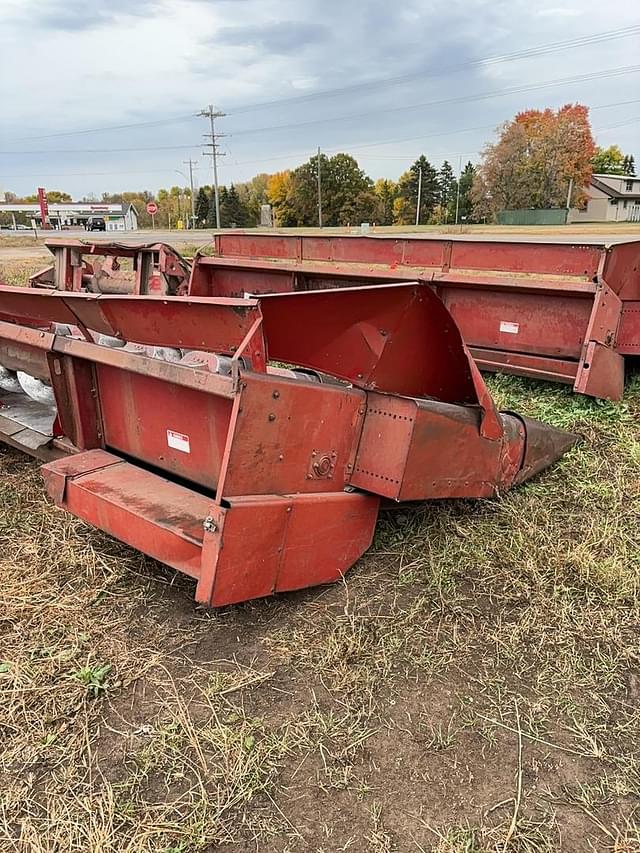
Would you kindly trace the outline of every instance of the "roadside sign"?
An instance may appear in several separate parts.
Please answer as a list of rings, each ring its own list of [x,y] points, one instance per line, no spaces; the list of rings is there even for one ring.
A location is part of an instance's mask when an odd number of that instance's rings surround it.
[[[154,216],[158,211],[158,205],[154,202],[149,202],[146,206],[146,210],[149,215]]]
[[[40,186],[37,191],[41,217],[42,227],[44,229],[50,229],[49,218],[49,212],[47,195],[45,189]]]

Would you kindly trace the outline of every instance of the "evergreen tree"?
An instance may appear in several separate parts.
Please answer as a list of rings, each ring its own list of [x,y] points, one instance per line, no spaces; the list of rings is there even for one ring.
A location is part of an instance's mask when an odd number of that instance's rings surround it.
[[[623,174],[633,176],[635,175],[635,161],[633,155],[625,155],[623,162]]]
[[[248,223],[248,218],[246,210],[233,183],[228,191],[224,187],[224,201],[221,192],[220,196],[221,218],[221,223],[223,227],[246,227]]]
[[[473,205],[472,188],[476,177],[477,171],[473,164],[469,161],[466,165],[460,177],[460,188],[458,204],[458,222],[469,222],[473,221]],[[455,218],[455,212],[456,198],[453,199],[454,214],[453,218]]]
[[[209,196],[205,188],[201,187],[198,191],[195,202],[195,209],[196,227],[203,227],[207,221],[210,203]]]
[[[410,222],[415,222],[419,186],[420,188],[420,209],[419,222],[424,225],[430,218],[435,206],[439,203],[440,195],[440,190],[437,171],[423,154],[412,165],[409,170],[401,176],[399,183],[400,195],[409,203],[404,206],[403,219],[407,220],[410,214]],[[410,224],[406,220],[403,224]]]
[[[219,209],[220,215],[220,228],[230,227],[230,220],[226,218],[228,197],[228,192],[226,186],[223,185],[218,188]],[[210,217],[212,221],[212,227],[215,227],[216,220],[215,209],[215,195],[213,192],[211,196]]]
[[[455,178],[451,164],[446,159],[443,163],[439,173],[440,201],[440,205],[445,213],[445,222],[449,219],[448,213],[451,201],[455,199],[457,187],[457,182]]]
[[[216,217],[215,194],[213,187],[210,188],[208,188],[208,211],[206,221],[207,228],[216,228]],[[221,202],[222,196],[222,191],[225,187],[219,187],[219,199]],[[221,215],[221,227],[222,225],[222,213]]]

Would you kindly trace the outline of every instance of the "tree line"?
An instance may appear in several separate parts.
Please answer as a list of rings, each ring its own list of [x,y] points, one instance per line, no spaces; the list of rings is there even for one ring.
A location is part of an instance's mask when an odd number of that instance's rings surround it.
[[[220,218],[222,227],[249,227],[259,223],[262,205],[270,205],[276,225],[283,227],[313,226],[319,224],[318,167],[320,171],[320,185],[323,226],[345,226],[368,222],[379,225],[406,225],[415,223],[420,188],[420,224],[445,224],[455,221],[457,204],[459,220],[470,220],[472,216],[470,193],[476,169],[470,161],[463,171],[458,195],[458,182],[450,165],[446,160],[438,170],[422,154],[397,181],[381,178],[374,182],[361,168],[354,157],[346,153],[338,153],[331,157],[323,154],[314,157],[297,168],[272,174],[261,173],[248,182],[219,187]],[[209,227],[215,226],[215,205],[211,186],[204,186],[198,191],[195,208],[196,221]]]
[[[318,225],[318,165],[320,169],[323,226],[355,225],[366,221],[380,225],[407,225],[415,223],[420,188],[420,224],[447,224],[455,221],[457,205],[458,221],[474,221],[470,195],[477,169],[470,161],[466,164],[458,181],[449,162],[445,160],[438,169],[423,154],[396,180],[381,178],[374,182],[361,168],[354,157],[344,152],[330,157],[320,154],[294,169],[271,174],[260,173],[247,182],[218,186],[221,227],[252,227],[260,224],[262,205],[269,205],[272,209],[274,224],[283,227]],[[172,186],[153,193],[149,191],[129,191],[86,196],[81,202],[133,204],[137,211],[140,227],[151,227],[152,221],[146,210],[147,203],[154,200],[159,207],[154,222],[161,227],[174,227],[181,222],[185,228],[191,217],[191,193],[188,187]],[[196,192],[194,202],[195,227],[216,227],[214,189],[206,184]],[[50,203],[72,201],[71,196],[65,192],[50,189],[48,196]],[[37,196],[19,197],[7,192],[7,201],[36,202]]]
[[[350,153],[314,156],[296,168],[271,174],[260,173],[248,181],[218,187],[221,227],[252,227],[260,224],[263,205],[270,205],[275,225],[283,227],[313,226],[319,224],[318,171],[320,175],[323,226],[347,226],[368,222],[383,225],[439,224],[492,221],[506,208],[560,208],[585,205],[591,174],[633,175],[636,169],[633,155],[624,153],[619,146],[596,147],[592,134],[587,106],[569,103],[559,109],[529,110],[520,113],[497,129],[497,139],[484,148],[478,165],[469,161],[458,177],[447,159],[437,168],[423,153],[397,180],[369,177]],[[159,209],[155,219],[159,227],[174,227],[181,222],[185,225],[191,220],[192,203],[189,187],[176,186],[153,193],[145,191],[102,194],[100,200],[91,195],[80,201],[134,204],[141,228],[151,226],[151,218],[145,209],[148,202],[155,201]],[[204,185],[197,191],[194,206],[196,228],[215,227],[216,221],[213,187]],[[68,193],[53,190],[48,192],[50,202],[72,200]],[[21,199],[7,192],[7,201],[36,201],[36,195]]]

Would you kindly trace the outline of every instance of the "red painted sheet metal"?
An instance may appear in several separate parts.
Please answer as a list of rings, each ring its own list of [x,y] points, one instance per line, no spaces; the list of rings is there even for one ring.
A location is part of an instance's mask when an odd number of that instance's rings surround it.
[[[426,286],[402,284],[377,287],[264,296],[260,299],[269,358],[320,370],[352,382],[360,387],[416,396],[432,396],[449,401],[478,403],[478,392],[472,376],[469,357],[456,326],[440,299]]]
[[[210,500],[193,491],[126,462],[104,451],[90,451],[47,464],[42,469],[48,492],[57,503],[72,513],[144,553],[194,577],[199,577],[201,558],[204,520],[208,515]]]
[[[574,388],[578,392],[604,399],[618,400],[622,399],[624,390],[624,359],[617,351],[594,341],[588,341],[585,346],[582,358],[578,366]]]
[[[613,291],[623,300],[640,300],[640,241],[631,241],[614,245],[608,248],[602,272],[602,278]]]
[[[243,372],[241,376],[242,394],[223,490],[225,497],[236,495],[302,492],[332,492],[342,489],[348,480],[359,437],[365,404],[365,391],[340,385],[322,384]]]
[[[248,333],[259,314],[256,301],[248,299],[205,299],[147,295],[139,297],[127,295],[119,296],[78,293],[65,293],[60,296],[71,309],[79,322],[92,330],[147,345],[159,345],[200,349],[225,353],[234,352]]]
[[[552,243],[469,241],[453,241],[450,265],[452,269],[499,270],[521,273],[579,276],[593,278],[598,272],[599,262],[604,250],[602,245],[576,245]]]
[[[0,315],[4,318],[11,317],[21,320],[50,324],[54,322],[75,325],[77,320],[73,312],[60,297],[58,291],[48,290],[36,290],[20,287],[0,286]]]
[[[440,291],[444,303],[454,318],[466,343],[471,347],[486,348],[514,352],[579,359],[593,304],[593,295],[589,298],[564,295],[561,291],[541,297],[532,293],[482,291],[450,285]]]
[[[68,439],[77,449],[96,448],[102,446],[103,433],[97,396],[96,381],[93,365],[89,362],[50,354],[50,380],[55,394],[58,428],[54,427],[55,435]]]
[[[3,314],[25,319],[83,326],[94,331],[147,345],[161,345],[215,351],[225,353],[235,352],[259,316],[258,303],[252,299],[196,298],[185,299],[181,297],[115,295],[69,292],[52,290],[0,287],[0,306]]]
[[[219,235],[216,241],[218,252],[224,256],[240,256],[306,260],[343,261],[438,268],[446,267],[470,270],[495,270],[529,273],[591,277],[596,276],[605,246],[589,244],[566,244],[471,240],[448,240],[419,237],[413,238],[399,238],[392,236],[353,236],[343,235],[290,237],[235,233]]]
[[[341,492],[317,495],[247,496],[232,499],[227,506],[212,510],[212,532],[207,534],[204,551],[202,573],[195,598],[205,604],[220,606],[271,594],[335,581],[361,556],[371,543],[378,513],[379,500],[378,496]]]
[[[52,352],[61,355],[66,355],[96,363],[114,367],[128,372],[140,374],[185,387],[214,394],[231,399],[236,395],[236,384],[234,379],[228,376],[213,374],[179,364],[152,358],[120,348],[98,346],[93,343],[70,337],[56,336],[51,346]],[[3,336],[0,323],[0,340]]]
[[[298,257],[297,247],[301,245],[301,237],[281,235],[267,235],[256,232],[229,232],[215,235],[214,240],[214,245],[218,254],[223,255],[239,255],[255,257],[290,258]]]
[[[484,439],[479,431],[479,414],[474,409],[427,400],[414,400],[379,394],[369,394],[366,415],[351,484],[396,500],[416,500],[440,498],[489,496],[510,486],[520,467],[524,451],[524,428],[521,422],[508,416],[501,416],[504,432],[501,442]]]
[[[255,294],[341,287],[355,287],[388,282],[417,281],[432,282],[442,289],[449,286],[464,287],[481,290],[513,291],[530,293],[594,294],[597,284],[584,277],[566,278],[511,273],[488,275],[483,271],[474,272],[428,270],[423,267],[374,265],[356,262],[340,263],[313,261],[298,262],[238,257],[207,257],[199,260],[193,272],[191,294],[196,295],[241,296],[245,293]]]
[[[19,346],[2,339],[2,334],[0,330],[0,364],[9,369],[15,371],[19,370],[25,372],[42,380],[49,380],[49,368],[45,349],[33,348],[21,343]],[[0,323],[0,326],[11,325]]]
[[[636,301],[628,301],[623,304],[622,316],[618,336],[618,353],[630,355],[640,355],[640,300]]]
[[[193,269],[189,287],[189,294],[196,296],[242,297],[246,293],[256,294],[267,293],[279,293],[290,292],[296,289],[293,282],[293,274],[285,269],[265,269],[257,265],[249,269],[241,268],[228,268],[223,264],[210,264],[209,262],[222,260],[215,258],[203,258]]]
[[[470,349],[478,355],[480,367],[566,382],[573,378],[576,392],[618,400],[623,393],[624,365],[621,355],[636,353],[639,338],[632,307],[625,313],[625,303],[640,301],[640,241],[614,245],[530,243],[412,238],[312,235],[285,241],[264,234],[255,239],[243,234],[222,235],[217,242],[221,256],[210,263],[226,265],[221,273],[228,289],[245,276],[250,281],[255,267],[263,266],[261,285],[295,290],[310,287],[335,287],[344,275],[344,284],[414,277],[429,282],[449,309]]]
[[[477,364],[481,370],[510,372],[522,376],[535,379],[545,379],[570,384],[574,383],[578,367],[578,362],[574,360],[551,358],[543,358],[537,355],[523,354],[475,347],[471,347],[470,352]]]
[[[104,365],[98,365],[97,374],[105,446],[213,490],[217,486],[231,415],[232,401],[210,394],[183,387],[158,379],[135,374]]]
[[[304,261],[331,261],[337,263],[383,264],[390,267],[403,264],[411,265],[411,261],[406,259],[408,240],[392,238],[384,238],[383,242],[375,238],[353,236],[341,238],[311,235],[303,238],[302,257]],[[418,253],[420,260],[418,266],[440,268],[443,262],[443,245],[441,241],[421,241]]]

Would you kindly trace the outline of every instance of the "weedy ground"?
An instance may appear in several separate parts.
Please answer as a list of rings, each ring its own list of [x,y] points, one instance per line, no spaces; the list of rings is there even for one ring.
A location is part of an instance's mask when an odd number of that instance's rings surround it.
[[[578,432],[582,441],[555,467],[501,499],[404,506],[381,515],[374,546],[340,584],[212,612],[193,605],[193,583],[57,510],[44,497],[36,462],[8,449],[0,449],[0,850],[39,853],[190,853],[218,849],[240,851],[527,853],[640,851],[640,378],[630,375],[623,403],[589,401],[561,387],[498,376],[489,380],[499,404]]]

